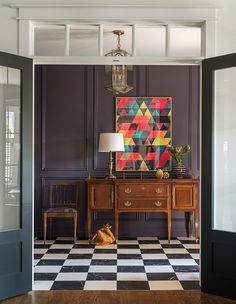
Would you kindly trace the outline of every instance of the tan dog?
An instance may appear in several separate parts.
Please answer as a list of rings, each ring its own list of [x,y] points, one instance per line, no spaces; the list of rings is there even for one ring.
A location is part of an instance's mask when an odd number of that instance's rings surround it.
[[[102,227],[104,228],[99,229],[95,235],[93,237],[91,241],[97,245],[106,245],[111,244],[115,242],[115,238],[111,230],[111,226],[108,224],[106,224]]]

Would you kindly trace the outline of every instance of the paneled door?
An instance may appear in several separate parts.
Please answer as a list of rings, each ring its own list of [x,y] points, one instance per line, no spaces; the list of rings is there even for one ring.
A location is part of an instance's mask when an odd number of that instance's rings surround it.
[[[0,52],[0,300],[32,290],[32,128],[32,60],[18,56]]]
[[[201,193],[202,197],[201,216],[201,287],[203,291],[219,295],[236,299],[236,92],[236,53],[204,60],[202,67],[202,85],[203,89],[202,110],[202,162]]]

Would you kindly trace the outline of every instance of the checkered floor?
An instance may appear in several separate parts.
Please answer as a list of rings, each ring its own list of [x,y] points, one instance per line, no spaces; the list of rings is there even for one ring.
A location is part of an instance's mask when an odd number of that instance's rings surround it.
[[[179,238],[171,240],[170,245],[166,240],[162,240],[155,237],[150,238],[144,237],[140,237],[132,240],[119,240],[118,244],[114,244],[106,246],[97,246],[91,245],[86,241],[78,241],[74,245],[72,239],[68,238],[58,238],[54,241],[49,241],[44,245],[42,240],[35,240],[35,247],[34,290],[168,290],[199,289],[199,244],[196,244],[195,240],[187,238]]]

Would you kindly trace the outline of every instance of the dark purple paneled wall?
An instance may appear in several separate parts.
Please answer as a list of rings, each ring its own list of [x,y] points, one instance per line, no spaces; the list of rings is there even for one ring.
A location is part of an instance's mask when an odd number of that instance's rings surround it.
[[[64,181],[78,181],[80,185],[79,232],[79,238],[87,237],[87,223],[86,178],[90,173],[92,177],[104,177],[106,172],[108,154],[97,152],[98,144],[98,137],[100,132],[115,132],[115,98],[104,88],[110,85],[110,74],[105,72],[105,66],[59,65],[35,66],[35,232],[36,236],[42,236],[43,227],[42,220],[42,210],[48,206],[48,186],[51,182]],[[199,175],[199,66],[135,66],[129,73],[129,83],[135,87],[128,95],[133,96],[173,96],[173,144],[184,145],[188,143],[192,146],[191,154],[186,158],[185,162],[191,173],[197,176]],[[167,227],[165,215],[160,213],[153,214],[137,213],[121,214],[120,235],[125,237],[144,236],[166,236]],[[183,213],[174,213],[172,217],[172,236],[186,235],[185,222],[185,217]],[[55,235],[72,235],[72,223],[67,220],[56,220],[53,224],[53,231]],[[95,228],[99,227],[105,222],[113,223],[113,213],[108,213],[94,214]]]

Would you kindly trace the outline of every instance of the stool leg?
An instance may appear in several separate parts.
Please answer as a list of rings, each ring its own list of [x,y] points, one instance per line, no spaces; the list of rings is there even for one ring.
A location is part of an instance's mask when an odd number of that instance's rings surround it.
[[[46,241],[47,224],[47,214],[48,213],[44,212],[44,245]]]
[[[76,243],[77,237],[77,229],[78,215],[76,212],[74,215],[74,243]]]

